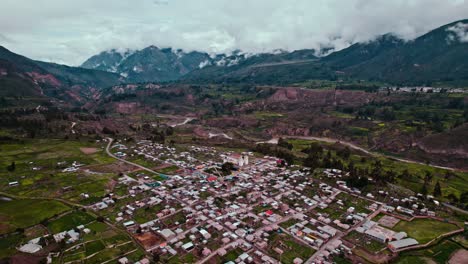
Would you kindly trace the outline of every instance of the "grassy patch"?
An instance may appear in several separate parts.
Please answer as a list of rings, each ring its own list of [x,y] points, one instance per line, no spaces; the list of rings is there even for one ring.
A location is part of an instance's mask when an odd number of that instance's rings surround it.
[[[72,229],[80,225],[84,225],[89,223],[93,221],[94,217],[84,212],[80,211],[74,211],[59,218],[49,223],[48,226],[49,230],[54,234]]]
[[[0,239],[0,259],[13,255],[16,251],[16,247],[24,238],[24,236],[20,234],[12,234],[7,236]]]
[[[152,220],[154,220],[157,218],[156,214],[160,212],[163,208],[164,210],[164,206],[163,204],[159,204],[154,206],[145,208],[141,208],[137,209],[134,215],[134,219],[137,223],[142,224]]]
[[[67,206],[57,201],[21,199],[23,200],[4,201],[0,199],[0,223],[10,226],[5,230],[0,230],[4,233],[10,232],[15,229],[28,227],[39,223],[47,219],[71,209]]]
[[[264,119],[279,118],[284,117],[284,115],[280,113],[271,112],[267,111],[256,111],[255,113],[254,111],[254,116],[258,119]]]
[[[293,263],[293,260],[298,257],[305,261],[309,258],[314,254],[315,250],[307,246],[302,244],[295,241],[293,237],[287,234],[281,234],[273,233],[270,237],[268,253],[272,256],[281,261],[281,263],[289,264]],[[284,253],[280,255],[273,248],[280,248]]]
[[[381,250],[387,246],[383,243],[377,241],[368,237],[368,236],[359,233],[355,231],[351,231],[345,238],[353,244],[363,248],[370,252],[375,253]]]
[[[404,252],[399,259],[397,263],[426,263],[425,261],[426,259],[434,262],[440,264],[448,263],[451,256],[456,251],[462,248],[461,246],[454,242],[450,240],[445,240],[437,244],[426,249],[419,250],[415,251]]]
[[[279,224],[280,227],[281,225],[281,227],[286,229],[292,226],[297,223],[298,223],[298,220],[294,219],[290,219],[286,221]]]
[[[440,235],[456,230],[458,227],[450,223],[443,222],[431,219],[415,219],[412,221],[399,221],[397,225],[392,229],[396,231],[403,231],[407,233],[409,237],[415,238],[418,242],[422,244],[426,243]]]
[[[172,166],[165,167],[161,169],[157,169],[157,171],[163,174],[169,174],[173,173],[179,169],[180,168],[175,165],[170,165]]]
[[[86,252],[86,256],[89,256],[104,249],[105,247],[105,245],[99,240],[95,241],[93,241],[85,244]]]
[[[108,226],[105,224],[101,222],[97,222],[97,221],[86,226],[90,229],[90,230],[101,233],[108,229]]]

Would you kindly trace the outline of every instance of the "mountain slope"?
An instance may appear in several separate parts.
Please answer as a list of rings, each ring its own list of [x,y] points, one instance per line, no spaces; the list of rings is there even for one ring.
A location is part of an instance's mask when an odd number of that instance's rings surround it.
[[[11,62],[0,58],[0,97],[12,97],[19,96],[42,97],[42,91],[39,85],[35,83],[33,79],[29,75],[25,74],[20,70]]]
[[[41,95],[48,96],[64,100],[68,100],[69,103],[83,102],[93,94],[97,90],[109,86],[115,85],[121,82],[119,75],[107,72],[86,69],[32,60],[28,58],[14,53],[5,48],[0,46],[0,60],[2,60],[2,69],[6,74],[0,76],[3,85],[0,88],[11,96],[15,96],[15,93],[20,96],[37,96],[36,91],[40,91]],[[22,89],[15,89],[20,82]]]
[[[406,42],[390,34],[383,35],[375,40],[365,43],[359,43],[316,60],[311,59],[304,61],[298,60],[291,55],[304,52],[302,50],[283,55],[282,58],[288,58],[289,62],[277,63],[261,63],[262,59],[266,61],[271,55],[258,55],[239,63],[234,67],[222,67],[223,65],[212,66],[197,70],[184,77],[186,81],[203,82],[208,82],[212,81],[223,82],[227,81],[278,84],[299,82],[309,79],[326,79],[345,78],[375,80],[401,85],[430,85],[436,82],[458,86],[468,86],[468,20],[462,20],[443,26],[413,40]]]
[[[81,67],[92,69],[99,69],[111,72],[116,72],[126,77],[126,81],[131,82],[162,82],[178,80],[188,75],[193,76],[196,80],[213,79],[222,79],[225,74],[239,71],[244,72],[243,68],[254,66],[258,67],[265,66],[283,65],[289,63],[300,63],[309,62],[317,59],[314,50],[302,50],[291,52],[280,51],[275,53],[247,54],[236,51],[231,54],[219,54],[212,57],[206,53],[194,51],[187,53],[181,50],[176,50],[169,48],[163,49],[153,46],[141,50],[122,54],[114,50],[103,52],[90,58],[83,63]],[[200,69],[210,68],[205,71],[200,71]]]
[[[183,77],[183,81],[194,82],[250,82],[259,83],[278,84],[295,82],[310,79],[328,79],[334,74],[321,64],[315,54],[315,50],[298,50],[291,52],[281,51],[277,53],[266,53],[251,55],[234,55],[223,57],[217,57],[217,61],[211,66],[205,67],[194,71]]]
[[[404,42],[396,40],[385,41],[383,45],[376,45],[376,43],[382,44],[381,40],[364,45],[358,44],[333,54],[323,59],[326,62],[333,68],[341,70],[350,75],[358,78],[380,80],[398,84],[430,84],[433,82],[452,82],[456,84],[468,83],[468,42],[458,38],[452,30],[454,26],[461,25],[462,29],[465,33],[468,32],[468,20],[462,20],[441,27],[419,37],[412,41]],[[370,50],[376,52],[369,52],[367,57],[362,55],[362,50]]]
[[[92,56],[81,65],[82,68],[99,70],[111,72],[117,72],[117,68],[122,62],[125,59],[134,52],[129,50],[122,52],[120,52],[114,49],[108,51],[104,51],[97,55]]]
[[[162,82],[176,80],[187,73],[195,69],[199,68],[202,63],[210,60],[209,54],[194,51],[187,53],[180,50],[166,49],[161,49],[155,46],[151,46],[141,50],[132,52],[120,53],[114,50],[103,52],[90,58],[83,63],[81,67],[91,69],[101,69],[111,72],[115,72],[125,76],[128,82],[140,82],[157,81]]]
[[[349,47],[339,51],[331,53],[331,54],[323,58],[322,57],[322,61],[327,63],[331,65],[336,69],[340,69],[356,65],[371,59],[387,51],[404,45],[404,41],[395,36],[390,34],[379,36],[376,40],[365,43],[358,43],[354,44]]]

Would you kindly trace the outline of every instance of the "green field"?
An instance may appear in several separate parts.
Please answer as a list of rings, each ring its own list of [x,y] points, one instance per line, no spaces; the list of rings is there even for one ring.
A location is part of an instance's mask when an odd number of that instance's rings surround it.
[[[439,264],[444,264],[449,262],[451,255],[458,250],[463,248],[456,243],[450,240],[445,240],[437,244],[428,248],[420,250],[404,252],[397,261],[398,264],[427,263],[426,259],[427,260]]]
[[[140,260],[144,254],[124,233],[113,229],[101,222],[94,221],[86,225],[85,226],[91,230],[91,233],[83,235],[83,245],[79,247],[73,248],[64,252],[63,257],[63,262],[76,261],[80,261],[80,263],[100,263],[121,257],[128,254],[128,258],[133,262]]]
[[[353,244],[366,249],[366,250],[370,252],[375,253],[385,248],[386,248],[386,244],[379,242],[376,240],[370,238],[364,234],[359,233],[355,231],[351,231],[345,238]]]
[[[156,214],[160,212],[163,208],[164,210],[164,206],[163,204],[159,204],[154,206],[145,208],[141,208],[137,209],[133,217],[136,222],[140,224],[153,220],[157,218]]]
[[[16,251],[16,245],[17,245],[25,238],[23,235],[19,234],[12,234],[7,236],[0,239],[0,259],[7,257],[15,253]]]
[[[84,225],[89,223],[95,220],[92,216],[84,212],[80,211],[74,211],[50,222],[49,221],[48,227],[50,231],[54,234],[64,231],[67,231],[76,227],[80,225]]]
[[[23,228],[35,225],[47,219],[71,209],[59,201],[22,199],[24,200],[18,200],[6,201],[0,200],[0,234],[11,232],[18,228]]]
[[[85,244],[86,254],[86,256],[89,256],[102,250],[106,247],[105,246],[102,241],[98,240],[97,240]]]
[[[399,232],[402,231],[407,233],[409,237],[415,238],[421,245],[441,235],[455,230],[459,228],[453,224],[444,222],[437,221],[432,219],[415,219],[412,221],[399,221],[397,225],[392,228],[394,230]]]
[[[106,193],[106,185],[113,176],[113,173],[103,172],[98,173],[76,172],[62,172],[63,169],[69,166],[75,161],[86,166],[92,165],[88,170],[93,171],[95,166],[105,165],[115,162],[115,160],[107,156],[99,144],[92,142],[85,141],[46,140],[26,140],[21,143],[9,144],[0,145],[0,176],[3,180],[0,183],[0,191],[23,197],[42,197],[51,198],[58,197],[77,202],[81,200],[80,194],[84,192],[89,194],[93,198],[100,197]],[[96,152],[92,154],[85,154],[79,148],[95,148]],[[8,183],[12,181],[18,181],[20,186],[9,187]],[[6,169],[13,161],[16,165],[13,171]]]
[[[281,234],[273,233],[270,237],[268,244],[269,248],[268,252],[270,256],[272,256],[281,261],[281,263],[288,264],[292,264],[295,258],[299,257],[304,261],[314,254],[315,250],[305,245],[296,242],[294,238],[287,234]],[[272,249],[276,247],[280,248],[284,253],[280,255]]]

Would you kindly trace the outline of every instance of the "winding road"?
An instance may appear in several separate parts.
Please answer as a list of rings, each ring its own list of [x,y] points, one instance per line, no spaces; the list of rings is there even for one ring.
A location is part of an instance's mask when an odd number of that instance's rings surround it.
[[[132,165],[141,169],[149,172],[154,174],[158,174],[157,172],[148,168],[133,162],[128,161],[124,159],[120,158],[116,156],[110,152],[110,148],[114,140],[115,139],[109,138],[107,138],[109,142],[105,149],[107,154],[113,158],[114,158],[125,163]]]

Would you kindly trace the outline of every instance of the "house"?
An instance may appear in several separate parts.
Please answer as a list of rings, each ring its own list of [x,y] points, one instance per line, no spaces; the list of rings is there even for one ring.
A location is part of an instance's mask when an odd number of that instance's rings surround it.
[[[172,231],[169,229],[163,229],[160,233],[166,240],[170,238],[175,236],[176,234]]]
[[[135,225],[135,222],[133,221],[129,221],[122,224],[126,227],[129,227]]]
[[[189,251],[193,249],[194,248],[194,244],[191,242],[189,242],[183,245],[182,246],[183,249],[187,251]]]
[[[379,241],[380,242],[385,243],[389,240],[388,239],[383,233],[376,231],[378,230],[372,229],[370,229],[365,231],[365,234]]]
[[[411,238],[408,238],[400,240],[394,241],[393,241],[388,244],[389,248],[393,250],[398,250],[407,247],[419,244],[415,239]]]
[[[42,246],[37,244],[29,243],[24,245],[17,249],[19,250],[19,251],[32,254],[37,252],[41,250],[42,248]]]
[[[124,257],[122,258],[121,258],[117,261],[121,264],[126,264],[130,263],[128,258]]]
[[[18,186],[19,184],[19,182],[17,181],[12,181],[14,182],[9,182],[9,187]]]

